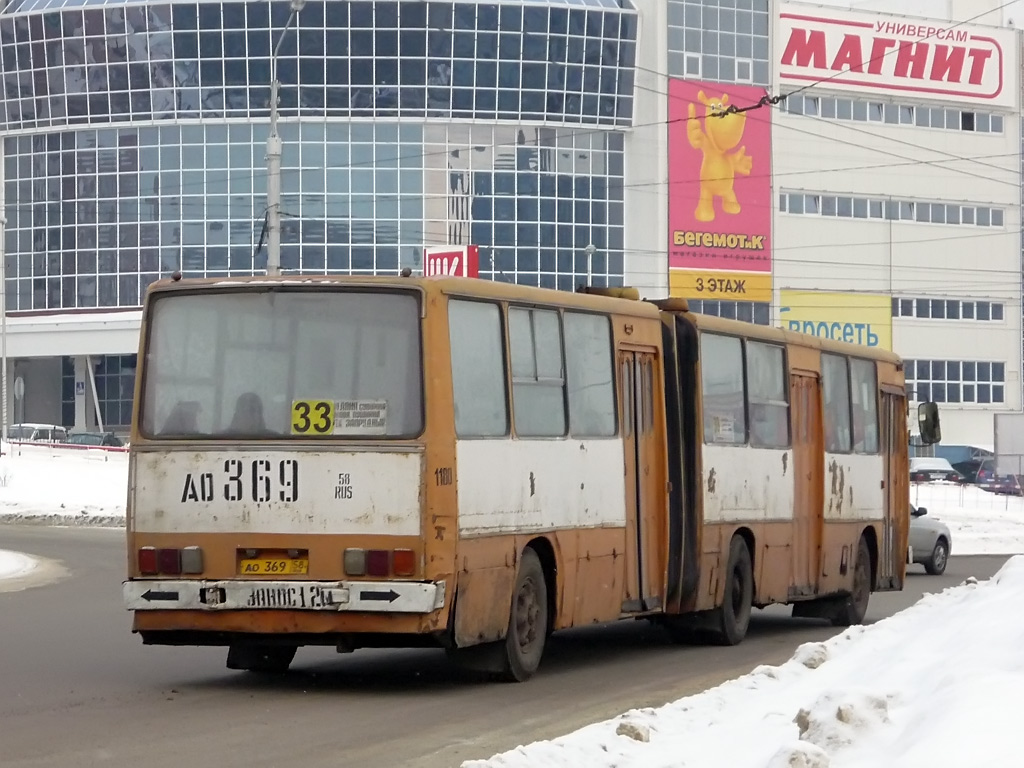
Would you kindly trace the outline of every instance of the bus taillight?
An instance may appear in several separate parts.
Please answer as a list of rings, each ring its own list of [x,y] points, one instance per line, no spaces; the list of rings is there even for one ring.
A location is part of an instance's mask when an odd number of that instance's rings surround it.
[[[416,554],[412,549],[381,550],[366,550],[354,548],[345,549],[343,560],[344,569],[347,576],[363,576],[386,577],[392,575],[403,577],[415,576],[416,568]]]
[[[396,576],[408,577],[415,575],[415,554],[413,550],[407,549],[396,549],[393,553],[393,569]]]
[[[166,574],[177,575],[181,574],[181,555],[180,550],[163,548],[157,550],[157,563],[159,572]]]
[[[366,563],[367,574],[371,576],[384,577],[390,575],[390,559],[391,552],[387,550],[370,550],[367,552]]]
[[[138,566],[139,570],[142,575],[155,575],[159,572],[157,562],[157,550],[153,547],[141,547],[138,553]]]
[[[150,546],[140,547],[138,554],[138,566],[140,574],[147,576],[162,574],[174,575],[189,574],[201,574],[203,570],[203,552],[198,546],[190,546],[183,549],[169,548],[158,549]]]

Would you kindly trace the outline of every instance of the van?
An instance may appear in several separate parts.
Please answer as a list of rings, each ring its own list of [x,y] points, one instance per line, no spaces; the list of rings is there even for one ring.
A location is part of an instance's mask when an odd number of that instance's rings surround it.
[[[64,443],[69,436],[66,427],[56,425],[31,423],[12,424],[8,429],[8,440],[15,442]]]

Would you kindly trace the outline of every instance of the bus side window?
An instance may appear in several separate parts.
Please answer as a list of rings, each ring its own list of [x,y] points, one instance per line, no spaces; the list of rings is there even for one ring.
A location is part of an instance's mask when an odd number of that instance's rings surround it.
[[[852,447],[850,394],[847,358],[831,354],[822,354],[821,361],[824,403],[825,448],[827,452],[849,453]]]
[[[570,431],[573,436],[588,437],[612,437],[616,431],[616,407],[613,382],[613,355],[610,320],[607,316],[566,311],[564,315],[564,328]]]
[[[874,361],[851,359],[850,366],[854,440],[853,445],[854,453],[875,454],[879,452],[879,437],[876,371]]]
[[[513,418],[517,437],[556,437],[566,435],[565,378],[561,325],[558,311],[510,307],[508,315],[512,376]]]
[[[493,437],[508,435],[508,412],[504,358],[504,343],[500,310],[496,303],[452,299],[449,303],[449,335],[451,358],[455,430],[458,437]]]
[[[782,448],[789,446],[789,410],[783,349],[778,346],[757,342],[747,341],[747,389],[750,424],[750,442],[753,447]]]
[[[704,438],[706,443],[727,444],[744,444],[747,438],[746,429],[744,371],[742,342],[739,338],[703,333],[700,338],[700,356],[702,399],[704,419]]]

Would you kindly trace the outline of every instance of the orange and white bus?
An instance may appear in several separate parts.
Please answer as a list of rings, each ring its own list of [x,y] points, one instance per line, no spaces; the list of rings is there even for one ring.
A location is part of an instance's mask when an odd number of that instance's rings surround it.
[[[571,293],[470,279],[437,277],[302,277],[183,280],[179,276],[152,285],[145,302],[130,453],[127,578],[122,589],[136,631],[147,644],[227,646],[230,669],[285,671],[299,646],[372,647],[441,646],[460,663],[520,682],[536,672],[551,631],[630,617],[662,622],[673,636],[737,644],[745,635],[752,607],[792,602],[795,614],[848,624],[862,621],[871,591],[903,587],[909,518],[908,429],[902,363],[891,353],[689,312],[683,300],[641,301],[629,289],[587,289]],[[922,440],[938,440],[938,412],[930,403],[920,407]]]

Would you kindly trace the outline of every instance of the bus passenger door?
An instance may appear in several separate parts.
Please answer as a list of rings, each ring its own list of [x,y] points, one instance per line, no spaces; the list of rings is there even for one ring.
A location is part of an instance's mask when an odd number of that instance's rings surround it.
[[[821,568],[821,552],[823,532],[824,486],[824,474],[823,433],[820,379],[816,373],[793,371],[791,377],[791,394],[794,498],[792,555],[793,575],[789,595],[791,599],[812,596],[818,591]]]
[[[880,444],[883,455],[884,466],[883,470],[884,508],[882,539],[880,546],[878,574],[877,580],[879,589],[901,589],[905,578],[907,544],[904,520],[909,520],[909,476],[907,455],[909,451],[907,433],[905,392],[883,388],[881,405]]]
[[[622,607],[623,614],[655,609],[661,603],[653,596],[658,578],[649,570],[658,566],[653,556],[656,532],[653,520],[656,510],[657,490],[651,486],[657,481],[655,463],[657,446],[654,413],[654,353],[619,351],[620,420],[625,452],[626,528],[626,597]]]

